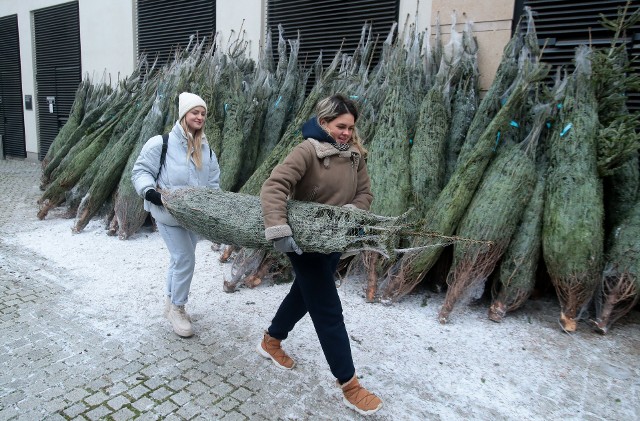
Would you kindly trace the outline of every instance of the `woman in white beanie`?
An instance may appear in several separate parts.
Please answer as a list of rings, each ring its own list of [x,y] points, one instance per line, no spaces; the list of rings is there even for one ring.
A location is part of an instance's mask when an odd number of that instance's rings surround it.
[[[175,333],[182,337],[190,337],[194,333],[190,317],[185,310],[195,265],[195,249],[198,238],[197,234],[182,227],[164,208],[162,198],[162,191],[189,186],[206,186],[219,189],[220,170],[216,156],[210,149],[203,130],[207,112],[207,105],[201,97],[192,93],[184,92],[179,95],[179,118],[168,135],[165,152],[163,154],[163,135],[155,136],[148,140],[142,149],[132,170],[132,181],[136,190],[144,199],[144,207],[154,217],[159,231],[166,244],[170,257],[165,290],[165,315],[169,320]]]

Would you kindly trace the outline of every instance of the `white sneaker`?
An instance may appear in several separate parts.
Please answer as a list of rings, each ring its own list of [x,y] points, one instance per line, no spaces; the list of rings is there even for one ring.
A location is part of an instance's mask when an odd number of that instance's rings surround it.
[[[171,304],[167,317],[171,324],[174,332],[178,335],[182,337],[190,337],[194,334],[192,326],[190,317],[185,310],[184,305],[178,306]]]

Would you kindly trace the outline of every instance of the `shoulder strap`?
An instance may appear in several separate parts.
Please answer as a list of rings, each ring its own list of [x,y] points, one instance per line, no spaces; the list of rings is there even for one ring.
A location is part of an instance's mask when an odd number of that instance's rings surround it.
[[[156,180],[158,179],[162,170],[162,168],[165,162],[168,144],[168,142],[169,134],[163,134],[162,137],[163,141],[161,155],[160,160],[160,164]]]

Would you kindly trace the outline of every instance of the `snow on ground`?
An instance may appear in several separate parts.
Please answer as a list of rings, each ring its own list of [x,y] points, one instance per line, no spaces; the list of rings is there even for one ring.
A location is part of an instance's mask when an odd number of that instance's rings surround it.
[[[447,325],[437,323],[437,314],[444,294],[414,294],[393,305],[365,303],[363,285],[356,280],[346,279],[339,289],[344,308],[346,325],[351,337],[356,368],[365,385],[382,396],[385,401],[385,413],[392,419],[423,419],[428,414],[437,414],[443,419],[638,419],[640,331],[637,314],[632,321],[615,326],[608,336],[595,335],[584,322],[577,333],[569,335],[562,333],[557,322],[558,306],[554,299],[530,300],[523,310],[508,315],[503,323],[497,324],[486,319],[486,304],[457,307]],[[140,329],[160,323],[170,327],[161,315],[165,274],[169,254],[159,234],[145,228],[125,242],[107,235],[102,221],[93,220],[81,234],[71,233],[71,221],[53,215],[47,220],[34,224],[32,229],[20,231],[12,241],[45,257],[57,265],[73,272],[73,279],[51,278],[69,289],[68,299],[83,303],[82,307],[96,316],[90,319],[97,329],[108,331],[116,329],[108,314],[127,321],[127,328],[118,330],[121,340],[134,341]],[[212,250],[209,240],[198,243],[196,268],[187,310],[192,314],[196,330],[202,335],[228,335],[229,340],[248,340],[249,354],[290,286],[265,284],[253,289],[243,288],[232,294],[222,292],[223,273],[232,265],[219,263],[219,252]],[[305,367],[316,367],[329,382],[331,377],[309,318],[305,317],[285,343],[285,348]]]

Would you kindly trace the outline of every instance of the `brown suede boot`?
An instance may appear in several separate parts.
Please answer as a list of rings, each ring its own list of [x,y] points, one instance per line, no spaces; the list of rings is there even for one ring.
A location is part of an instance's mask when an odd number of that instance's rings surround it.
[[[281,340],[271,337],[266,331],[262,340],[257,347],[257,352],[264,357],[272,360],[275,365],[279,368],[288,370],[293,368],[295,366],[295,362],[291,359],[281,347]]]
[[[341,388],[344,394],[343,401],[345,405],[363,415],[369,415],[374,413],[382,407],[382,400],[368,390],[361,386],[355,374],[352,379],[342,385],[338,384]]]

